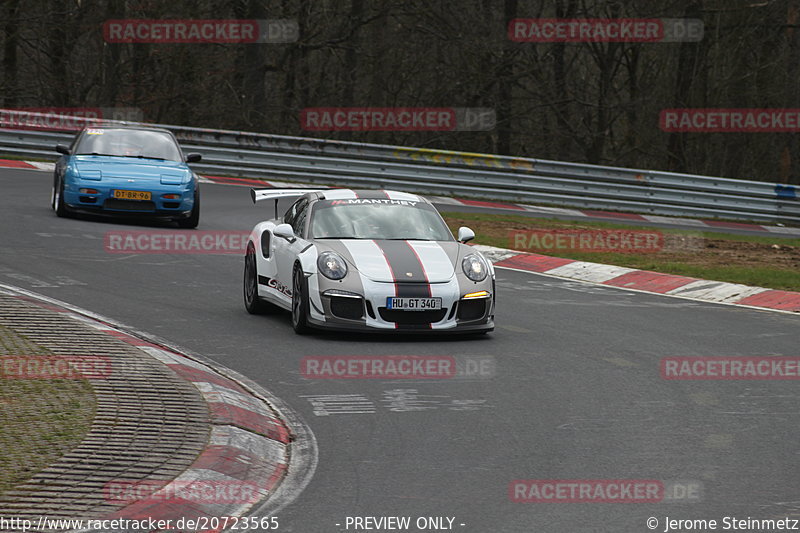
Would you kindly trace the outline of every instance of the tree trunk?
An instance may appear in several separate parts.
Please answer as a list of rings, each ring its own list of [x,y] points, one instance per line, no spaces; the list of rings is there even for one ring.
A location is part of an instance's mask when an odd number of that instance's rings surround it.
[[[19,34],[19,0],[7,0],[5,8],[4,34],[5,32],[4,46],[3,69],[3,81],[2,85],[3,107],[12,108],[18,106],[18,63],[17,58]]]

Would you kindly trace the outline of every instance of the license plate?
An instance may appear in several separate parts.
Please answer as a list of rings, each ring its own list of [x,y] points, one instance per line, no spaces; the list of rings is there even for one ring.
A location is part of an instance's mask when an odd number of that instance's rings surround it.
[[[151,192],[147,191],[116,190],[113,190],[113,197],[117,199],[138,200],[151,200]]]
[[[387,309],[413,311],[437,310],[442,308],[442,298],[407,298],[389,297],[387,300]]]

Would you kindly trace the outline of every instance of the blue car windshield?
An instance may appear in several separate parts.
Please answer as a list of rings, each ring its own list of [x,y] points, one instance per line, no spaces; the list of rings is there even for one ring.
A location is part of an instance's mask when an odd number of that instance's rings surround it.
[[[93,129],[89,128],[82,135],[74,152],[77,155],[99,155],[146,158],[166,160],[181,162],[182,158],[181,153],[174,139],[168,133],[149,130],[120,129],[102,128]]]
[[[320,201],[315,204],[311,224],[311,237],[321,239],[376,239],[450,241],[454,238],[449,229],[435,209],[425,202],[397,201],[378,199],[363,199],[361,200],[336,200]]]

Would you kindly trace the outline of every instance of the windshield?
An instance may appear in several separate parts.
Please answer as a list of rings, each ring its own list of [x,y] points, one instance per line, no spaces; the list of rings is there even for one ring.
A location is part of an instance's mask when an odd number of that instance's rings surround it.
[[[101,155],[125,157],[134,157],[167,160],[181,162],[182,158],[181,153],[174,139],[166,132],[148,130],[114,129],[87,129],[81,137],[75,151],[75,155]]]
[[[310,237],[320,239],[376,239],[445,241],[454,239],[447,226],[433,207],[423,202],[399,201],[376,199],[359,199],[357,200],[339,200],[319,201],[315,205],[312,219]]]

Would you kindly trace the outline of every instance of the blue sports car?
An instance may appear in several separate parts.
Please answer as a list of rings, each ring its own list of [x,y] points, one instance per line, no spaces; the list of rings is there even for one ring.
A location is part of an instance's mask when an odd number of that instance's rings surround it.
[[[113,215],[144,216],[173,219],[181,228],[194,228],[198,225],[200,208],[198,178],[186,163],[201,161],[201,154],[191,153],[184,156],[173,134],[166,129],[113,125],[84,128],[76,137],[70,146],[57,145],[55,150],[64,155],[56,162],[51,204],[57,215],[63,217],[79,212]]]

